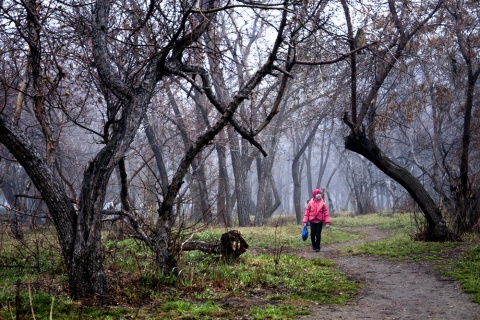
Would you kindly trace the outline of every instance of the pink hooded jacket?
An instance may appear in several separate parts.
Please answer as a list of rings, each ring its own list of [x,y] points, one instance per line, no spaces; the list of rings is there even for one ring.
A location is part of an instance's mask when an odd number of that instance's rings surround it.
[[[315,189],[312,194],[313,196],[309,202],[307,206],[304,214],[303,223],[311,222],[315,223],[324,222],[328,224],[330,223],[330,219],[327,206],[323,199],[320,198],[319,200],[315,199],[316,194],[321,194],[321,191],[319,189]]]

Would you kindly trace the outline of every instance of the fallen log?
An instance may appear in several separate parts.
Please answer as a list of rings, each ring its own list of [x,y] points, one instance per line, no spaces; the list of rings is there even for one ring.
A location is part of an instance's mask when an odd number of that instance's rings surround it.
[[[216,242],[210,243],[203,241],[189,241],[183,244],[181,250],[184,251],[189,251],[198,250],[210,254],[220,254],[224,257],[232,259],[236,259],[248,249],[248,244],[243,238],[238,230],[232,230],[221,235],[220,243]]]

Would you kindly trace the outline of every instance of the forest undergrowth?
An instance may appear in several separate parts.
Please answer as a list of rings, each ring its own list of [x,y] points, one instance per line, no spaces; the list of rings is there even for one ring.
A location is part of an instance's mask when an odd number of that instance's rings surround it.
[[[115,239],[105,232],[104,249],[104,264],[110,290],[107,294],[78,302],[68,298],[65,271],[54,236],[48,228],[25,230],[25,239],[16,242],[3,228],[0,240],[0,319],[220,319],[290,319],[310,315],[313,306],[326,305],[346,305],[352,301],[365,284],[340,270],[331,258],[333,253],[337,256],[370,255],[398,261],[433,261],[438,272],[461,282],[465,292],[471,293],[473,302],[480,303],[480,238],[478,234],[466,235],[464,241],[459,243],[433,243],[412,241],[416,228],[414,220],[410,214],[353,216],[348,214],[338,214],[332,221],[331,227],[323,231],[322,246],[331,248],[330,253],[323,252],[312,257],[309,241],[301,241],[301,227],[295,224],[294,216],[278,216],[262,227],[237,228],[249,245],[249,250],[234,262],[222,260],[219,256],[211,255],[196,251],[181,253],[178,269],[168,276],[159,273],[152,254],[143,244],[133,239]],[[192,239],[210,242],[218,241],[226,229],[212,227],[196,233]],[[376,241],[364,241],[374,229],[387,231],[388,238]]]

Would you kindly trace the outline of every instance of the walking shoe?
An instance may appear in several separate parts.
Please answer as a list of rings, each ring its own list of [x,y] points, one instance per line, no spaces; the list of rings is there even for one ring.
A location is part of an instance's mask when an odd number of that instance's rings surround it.
[[[320,252],[320,249],[315,249],[315,252]]]

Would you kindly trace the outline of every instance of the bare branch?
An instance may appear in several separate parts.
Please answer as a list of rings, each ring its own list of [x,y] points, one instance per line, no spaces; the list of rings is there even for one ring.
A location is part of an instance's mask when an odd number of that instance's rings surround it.
[[[343,54],[337,58],[336,59],[319,61],[302,61],[296,60],[292,63],[299,65],[319,66],[320,65],[328,65],[337,63],[346,59],[355,53],[362,50],[363,49],[368,48],[378,43],[378,41],[376,41],[369,44],[365,45],[347,53]]]

